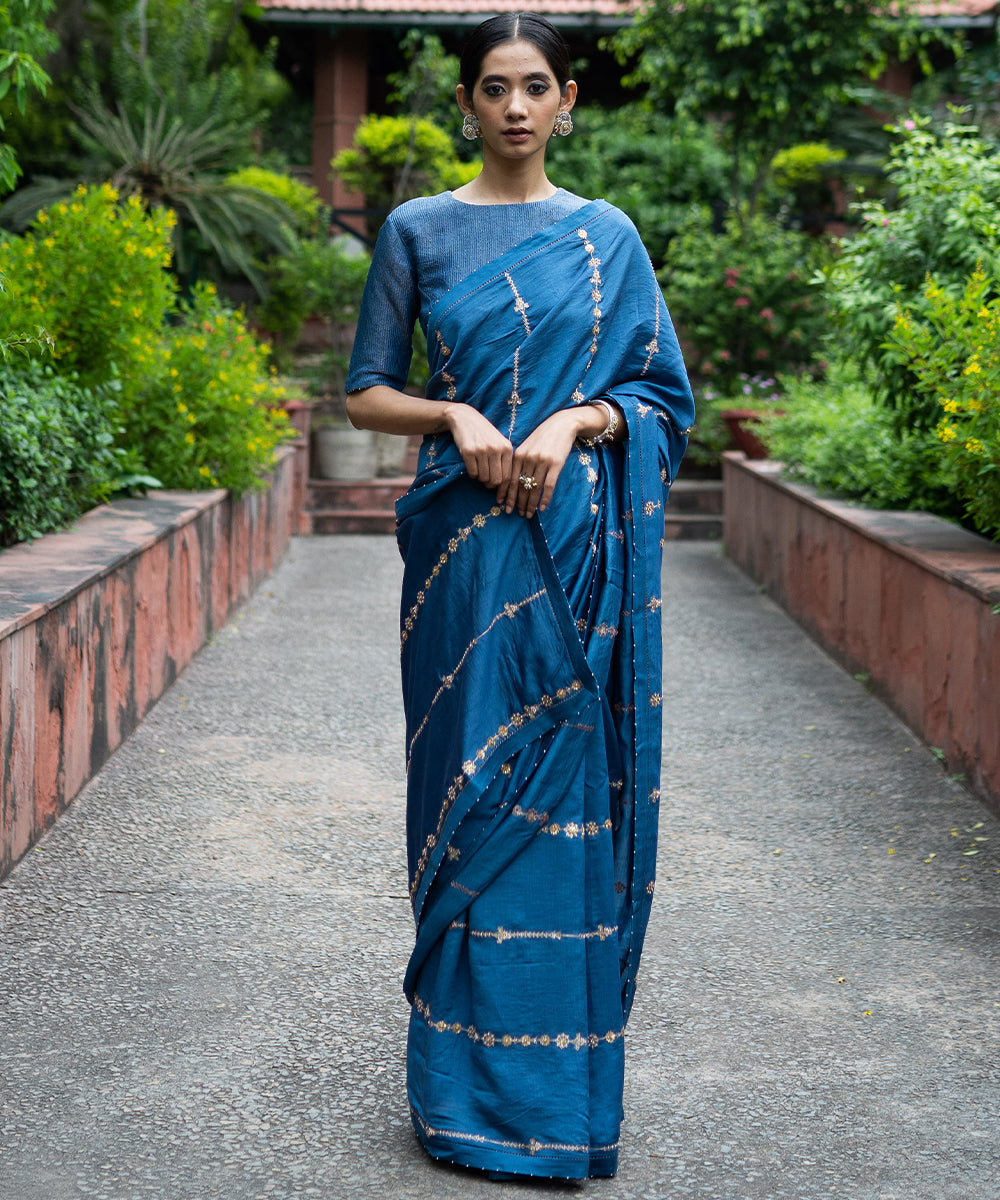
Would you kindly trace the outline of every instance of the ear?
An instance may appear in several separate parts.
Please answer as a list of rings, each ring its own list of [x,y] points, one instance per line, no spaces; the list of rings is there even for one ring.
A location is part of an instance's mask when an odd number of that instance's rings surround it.
[[[459,108],[464,115],[473,112],[473,108],[470,100],[467,96],[465,88],[462,84],[458,84],[456,88],[456,97]]]
[[[577,84],[573,79],[567,81],[562,93],[560,109],[569,112],[575,105],[577,97]]]

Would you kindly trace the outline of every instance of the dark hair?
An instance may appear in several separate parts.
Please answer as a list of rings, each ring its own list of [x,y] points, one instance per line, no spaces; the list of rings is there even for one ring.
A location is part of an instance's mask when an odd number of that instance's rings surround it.
[[[481,71],[483,60],[490,51],[500,45],[519,40],[531,43],[544,55],[562,93],[570,77],[571,68],[568,48],[562,36],[547,19],[530,12],[505,13],[489,19],[473,30],[464,44],[460,61],[460,81],[467,95],[471,96]]]

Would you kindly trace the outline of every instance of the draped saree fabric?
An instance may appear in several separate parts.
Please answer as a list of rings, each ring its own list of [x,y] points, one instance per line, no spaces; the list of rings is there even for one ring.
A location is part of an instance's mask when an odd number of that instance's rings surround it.
[[[629,425],[627,442],[572,449],[548,510],[528,520],[500,509],[493,493],[468,478],[450,436],[425,437],[415,482],[397,506],[398,536],[404,560],[401,643],[408,771],[407,845],[416,941],[403,986],[412,1005],[408,1046],[408,1092],[414,1127],[431,1155],[493,1172],[574,1178],[615,1173],[622,1116],[624,1038],[653,891],[661,740],[660,559],[666,494],[682,455],[694,410],[677,343],[645,250],[621,212],[597,200],[526,240],[450,289],[429,311],[429,398],[459,399],[481,410],[515,445],[550,414],[602,396],[616,401]]]

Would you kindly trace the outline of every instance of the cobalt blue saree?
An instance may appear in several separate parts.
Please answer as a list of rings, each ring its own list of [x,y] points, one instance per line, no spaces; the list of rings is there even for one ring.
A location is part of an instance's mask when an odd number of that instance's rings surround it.
[[[571,1178],[615,1174],[622,1114],[624,1038],[654,886],[662,708],[660,566],[665,498],[682,456],[694,409],[677,343],[645,251],[631,223],[612,206],[596,200],[521,243],[447,291],[429,310],[430,397],[472,403],[516,444],[552,412],[600,397],[612,399],[626,416],[627,442],[573,449],[547,510],[528,521],[500,509],[492,492],[468,478],[450,436],[425,437],[416,480],[397,506],[398,538],[404,561],[401,644],[408,770],[407,843],[416,942],[403,985],[412,1006],[408,1043],[408,1094],[414,1128],[432,1156],[493,1172]]]

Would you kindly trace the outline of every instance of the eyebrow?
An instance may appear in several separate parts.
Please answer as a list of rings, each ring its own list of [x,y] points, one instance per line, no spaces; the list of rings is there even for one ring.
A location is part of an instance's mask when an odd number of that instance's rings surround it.
[[[525,80],[532,81],[537,80],[547,82],[551,82],[551,77],[547,72],[541,71],[529,73],[522,77]],[[494,74],[492,75],[484,76],[480,82],[480,87],[490,83],[506,83],[509,81],[507,76]]]

